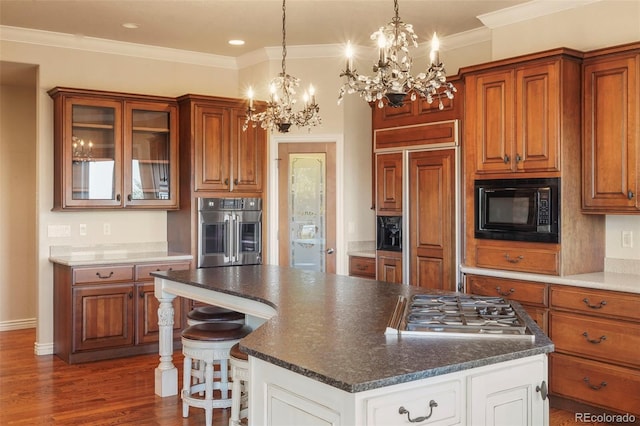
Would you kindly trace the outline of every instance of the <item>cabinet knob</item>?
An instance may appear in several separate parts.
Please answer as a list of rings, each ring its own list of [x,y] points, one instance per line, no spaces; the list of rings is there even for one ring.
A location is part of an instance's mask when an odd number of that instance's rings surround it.
[[[130,201],[132,201],[132,195],[130,194],[127,195],[127,200]]]
[[[234,179],[234,185],[238,185],[238,179]]]
[[[121,200],[121,196],[122,195],[118,194],[116,196],[116,201],[120,202]]]
[[[407,416],[408,421],[412,423],[419,423],[424,421],[428,419],[432,416],[433,412],[433,408],[438,406],[437,402],[433,400],[430,400],[429,405],[430,410],[428,415],[411,419],[410,412],[403,407],[404,406],[399,407],[399,414],[402,414],[400,415],[406,414]]]
[[[630,190],[628,192],[628,198],[629,200],[633,199],[634,195],[634,192]]]
[[[516,154],[516,162],[518,163],[522,161],[522,156],[521,158],[520,154]]]
[[[548,390],[547,386],[546,381],[543,380],[541,384],[541,385],[536,386],[536,392],[540,392],[542,399],[542,400],[546,400],[548,396]]]
[[[229,180],[227,177],[224,182],[225,185],[228,185],[229,184]]]
[[[505,155],[503,159],[504,163],[507,164],[510,162],[510,157],[507,155]]]

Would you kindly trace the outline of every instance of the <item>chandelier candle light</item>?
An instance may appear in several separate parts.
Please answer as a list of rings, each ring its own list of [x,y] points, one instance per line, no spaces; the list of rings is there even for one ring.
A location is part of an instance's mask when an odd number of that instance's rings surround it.
[[[435,98],[439,101],[439,109],[445,108],[442,102],[443,96],[452,99],[457,89],[450,83],[446,81],[446,73],[443,65],[439,59],[439,42],[435,32],[431,43],[430,64],[426,72],[419,73],[415,77],[411,73],[412,59],[409,53],[409,43],[414,47],[418,47],[417,36],[414,32],[412,25],[404,23],[399,17],[398,0],[394,0],[394,7],[395,15],[391,22],[381,28],[370,36],[371,40],[376,40],[379,50],[379,59],[373,66],[374,77],[360,75],[353,66],[353,51],[349,42],[345,53],[347,54],[346,68],[339,77],[346,77],[346,81],[339,91],[338,104],[340,104],[345,94],[357,93],[368,102],[377,102],[378,108],[384,108],[383,98],[390,107],[403,107],[405,98],[409,93],[411,101],[415,101],[418,95],[426,99],[428,103],[432,103]]]
[[[259,121],[262,128],[272,131],[276,129],[281,133],[287,133],[292,124],[301,127],[306,127],[310,128],[321,124],[321,119],[319,113],[319,107],[316,102],[314,88],[310,85],[308,92],[304,92],[304,109],[294,113],[296,88],[300,83],[299,79],[286,73],[286,0],[283,0],[282,7],[282,72],[270,82],[270,96],[267,102],[265,111],[257,113],[253,105],[253,98],[254,94],[251,87],[248,92],[249,104],[247,111],[247,116],[243,128],[245,132],[250,123],[254,129]]]

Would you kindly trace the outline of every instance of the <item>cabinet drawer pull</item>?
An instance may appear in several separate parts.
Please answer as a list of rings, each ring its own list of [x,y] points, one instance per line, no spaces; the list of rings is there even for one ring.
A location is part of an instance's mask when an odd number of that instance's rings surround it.
[[[602,335],[599,339],[590,339],[587,332],[586,331],[581,334],[585,337],[585,338],[587,342],[594,344],[598,344],[606,340],[606,335]]]
[[[543,380],[541,384],[541,385],[536,386],[536,392],[540,392],[542,399],[542,400],[546,400],[548,396],[548,388],[546,383],[547,382]]]
[[[592,390],[600,390],[608,385],[607,384],[605,381],[602,381],[600,385],[592,385],[590,382],[590,381],[589,377],[584,377],[583,380]]]
[[[101,279],[107,279],[112,277],[114,273],[112,270],[109,274],[110,275],[102,276],[100,272],[96,272],[96,276]]]
[[[504,256],[506,260],[510,263],[514,263],[512,264],[518,263],[525,257],[521,255],[517,256],[517,258],[511,258],[509,254],[507,252]]]
[[[364,265],[362,265],[358,264],[357,266],[356,264],[356,269],[361,270],[359,271],[364,271],[368,268]]]
[[[412,423],[419,423],[424,421],[428,419],[432,416],[433,412],[433,408],[438,406],[437,402],[433,400],[430,400],[429,404],[430,410],[429,414],[427,416],[419,417],[412,419],[411,420],[410,413],[410,412],[403,407],[404,406],[399,407],[399,414],[403,415],[404,414],[408,415],[407,416],[408,421]]]
[[[604,300],[603,300],[597,305],[591,305],[588,298],[584,298],[583,301],[586,305],[588,307],[592,309],[600,309],[606,305],[608,303]]]
[[[508,292],[502,292],[500,286],[497,286],[496,289],[498,295],[505,296],[505,297],[510,295],[514,293],[515,291],[515,289],[514,288],[510,288]]]

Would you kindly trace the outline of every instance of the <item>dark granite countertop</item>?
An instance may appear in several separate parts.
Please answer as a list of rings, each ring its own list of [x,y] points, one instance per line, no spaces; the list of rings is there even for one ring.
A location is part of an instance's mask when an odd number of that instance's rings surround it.
[[[529,328],[535,335],[535,342],[509,339],[385,336],[384,331],[399,295],[409,296],[419,293],[447,293],[438,290],[386,283],[352,277],[314,272],[269,265],[226,267],[152,273],[155,276],[261,302],[274,308],[278,313],[241,341],[241,348],[250,355],[330,385],[348,392],[359,392],[553,351],[553,344],[518,304],[514,306],[525,319]]]

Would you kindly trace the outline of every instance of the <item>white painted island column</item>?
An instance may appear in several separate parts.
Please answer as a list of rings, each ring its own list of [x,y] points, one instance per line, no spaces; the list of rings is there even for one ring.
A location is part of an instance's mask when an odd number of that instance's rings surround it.
[[[177,395],[178,387],[178,371],[173,362],[173,334],[174,316],[173,301],[177,295],[168,293],[162,291],[162,286],[156,280],[155,287],[155,295],[160,303],[158,310],[159,340],[159,348],[160,362],[155,371],[155,394],[162,397]]]

